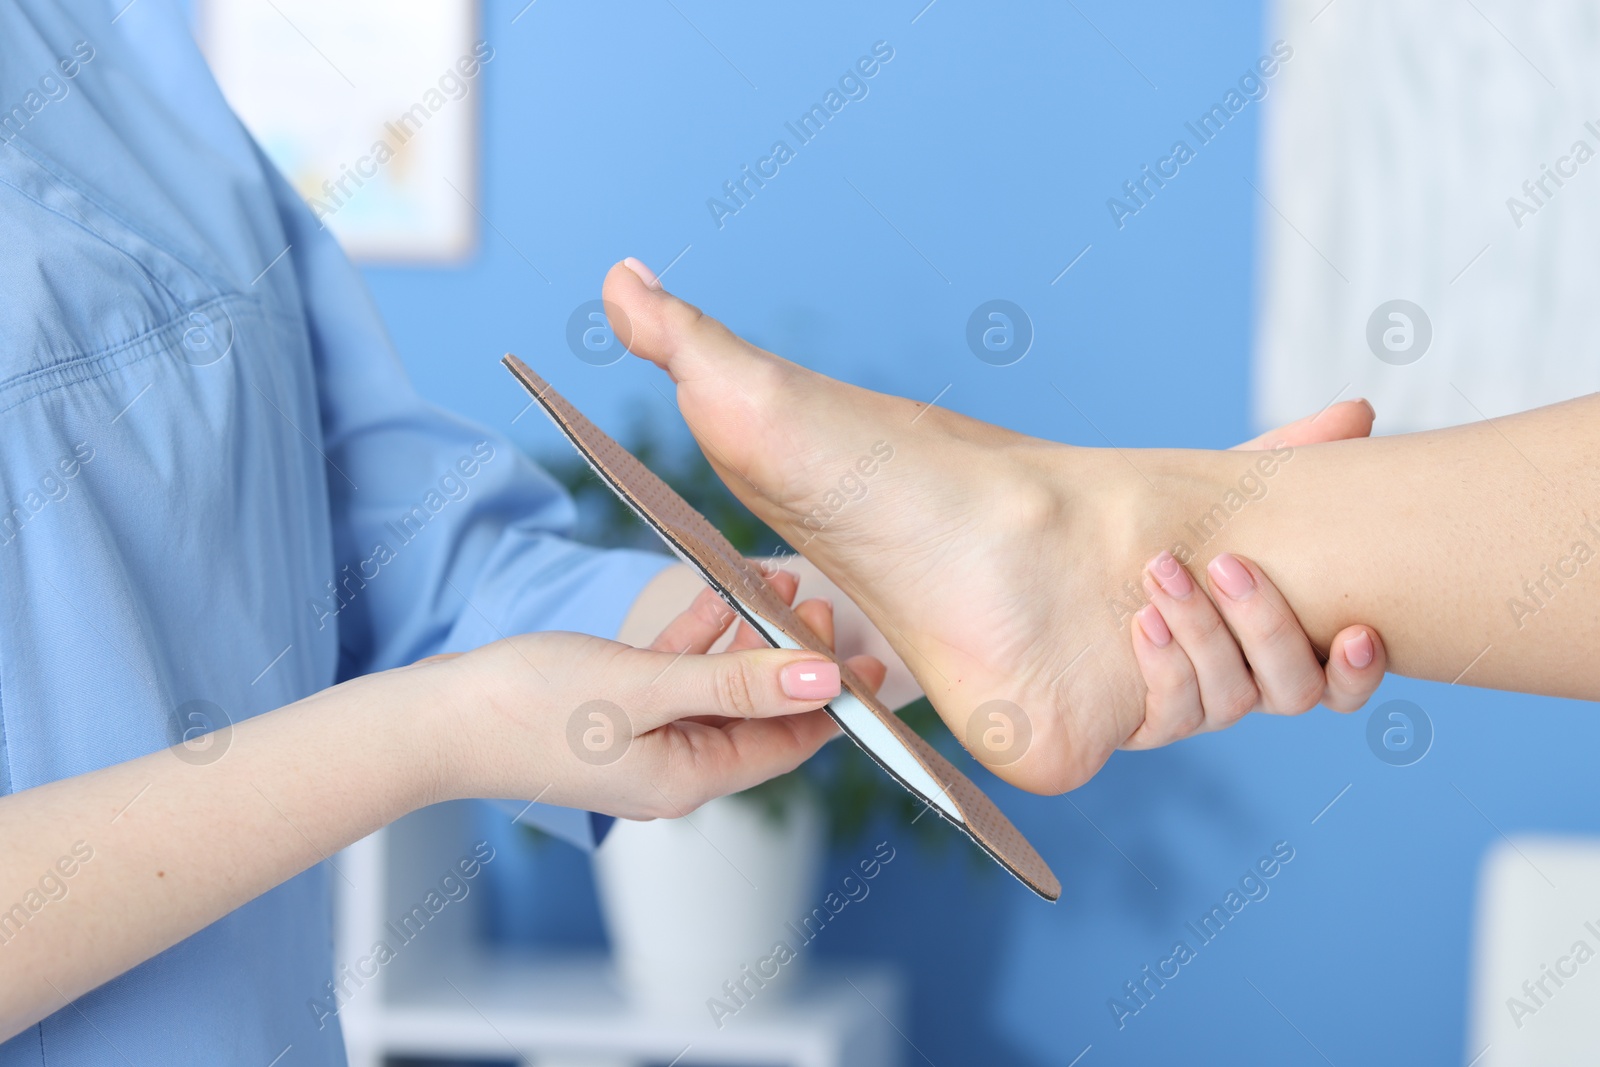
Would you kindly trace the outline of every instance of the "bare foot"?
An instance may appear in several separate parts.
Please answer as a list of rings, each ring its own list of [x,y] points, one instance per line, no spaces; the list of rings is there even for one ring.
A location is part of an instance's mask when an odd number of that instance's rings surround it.
[[[1146,689],[1126,634],[1143,598],[1138,586],[1145,562],[1163,548],[1179,551],[1184,521],[1202,515],[1255,460],[1239,452],[1166,463],[1171,453],[1141,452],[1137,469],[1127,454],[1040,441],[922,403],[867,391],[827,378],[742,341],[715,320],[661,289],[649,269],[630,259],[610,270],[603,290],[614,328],[633,352],[665,369],[676,383],[679,408],[712,465],[741,500],[850,594],[904,660],[946,723],[974,754],[1000,776],[1034,792],[1062,792],[1085,782],[1144,722]]]

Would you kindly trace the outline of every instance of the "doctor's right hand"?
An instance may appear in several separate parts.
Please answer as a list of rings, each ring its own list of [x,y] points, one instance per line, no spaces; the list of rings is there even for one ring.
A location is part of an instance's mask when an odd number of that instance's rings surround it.
[[[681,817],[714,797],[745,789],[798,766],[839,732],[822,707],[841,692],[837,665],[811,652],[772,649],[744,622],[725,652],[709,651],[735,620],[731,611],[708,588],[645,649],[571,633],[538,633],[512,637],[461,655],[435,657],[399,671],[427,688],[444,718],[439,720],[439,796],[531,799],[634,819]],[[825,641],[833,640],[832,608],[827,601],[801,603],[796,611]],[[846,663],[875,689],[886,671],[878,660],[862,656]],[[797,580],[782,572],[770,579],[787,601],[794,597]]]

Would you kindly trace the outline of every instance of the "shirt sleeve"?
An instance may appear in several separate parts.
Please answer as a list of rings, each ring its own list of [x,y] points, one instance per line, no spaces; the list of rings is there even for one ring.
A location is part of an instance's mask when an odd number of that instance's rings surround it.
[[[663,553],[597,549],[566,538],[576,515],[572,499],[554,479],[501,434],[425,403],[410,383],[363,280],[331,237],[274,170],[274,186],[302,301],[316,366],[336,570],[322,595],[307,605],[321,626],[338,626],[341,680],[413,662],[431,654],[467,650],[515,633],[562,630],[614,638],[626,613],[646,583],[673,561]],[[507,802],[522,820],[581,846],[597,844],[610,819],[571,809]]]

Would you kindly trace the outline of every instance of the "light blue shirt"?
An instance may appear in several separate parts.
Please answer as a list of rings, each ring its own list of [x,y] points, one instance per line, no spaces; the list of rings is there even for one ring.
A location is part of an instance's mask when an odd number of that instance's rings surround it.
[[[598,551],[564,539],[574,506],[560,487],[502,436],[429,406],[410,386],[359,275],[230,113],[172,0],[115,1],[3,0],[0,4],[0,699],[0,792],[19,791],[158,751],[197,731],[281,707],[343,679],[520,632],[559,629],[613,636],[637,591],[669,561],[662,555]],[[332,974],[329,872],[320,864],[0,1045],[0,1065],[241,1065],[293,1067],[344,1062],[341,1034],[309,1008]],[[495,360],[499,352],[450,352],[440,358]]]

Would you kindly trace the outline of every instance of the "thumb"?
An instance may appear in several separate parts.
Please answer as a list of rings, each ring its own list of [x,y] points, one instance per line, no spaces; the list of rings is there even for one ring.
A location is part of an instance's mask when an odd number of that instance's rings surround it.
[[[669,653],[638,651],[629,659],[631,674],[624,682],[633,686],[632,706],[638,709],[638,731],[643,732],[686,717],[711,715],[740,719],[792,715],[820,708],[841,693],[840,671],[836,663],[813,652],[772,649],[760,649],[705,655],[673,655]]]

